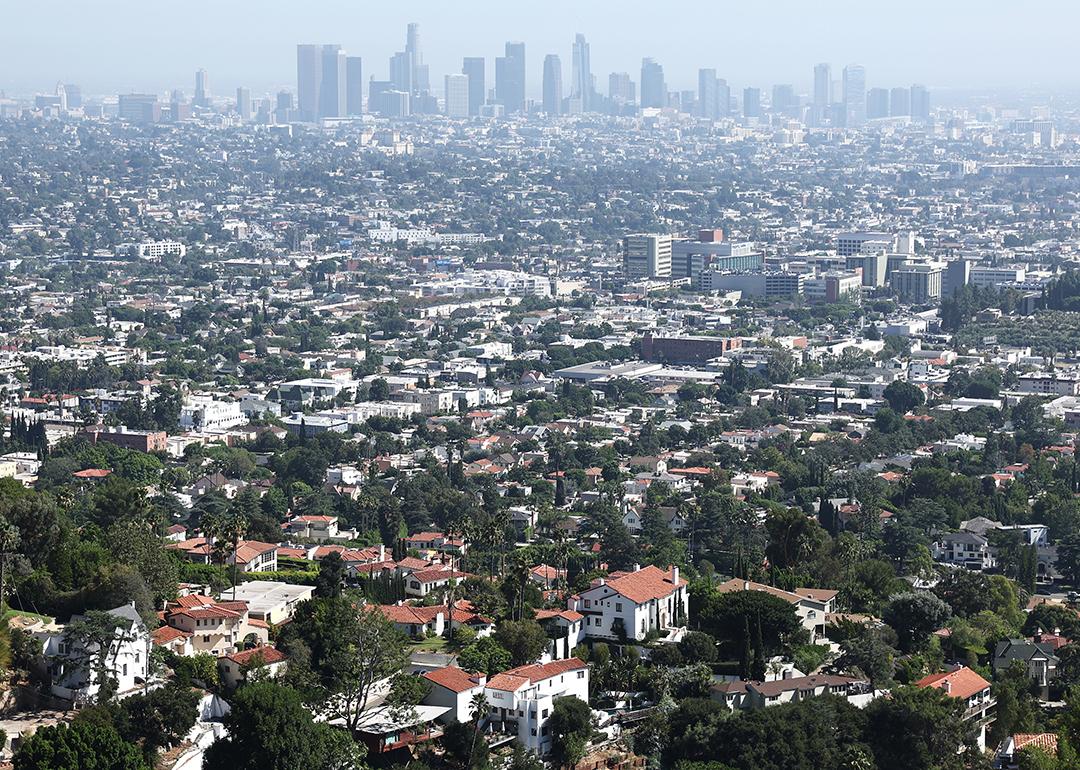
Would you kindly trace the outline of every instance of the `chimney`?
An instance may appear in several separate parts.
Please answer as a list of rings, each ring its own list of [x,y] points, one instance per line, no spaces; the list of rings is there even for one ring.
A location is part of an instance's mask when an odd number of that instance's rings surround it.
[[[385,561],[385,545],[380,543],[378,552],[379,556],[379,562]]]
[[[743,584],[743,590],[748,591],[750,590],[750,581],[744,579]]]
[[[942,689],[947,693],[945,694],[951,694],[951,679],[946,678],[943,683]]]
[[[636,572],[640,571],[641,567],[639,563],[634,563],[631,571]]]
[[[677,588],[679,585],[680,579],[679,570],[679,566],[672,566],[672,579],[673,585]]]

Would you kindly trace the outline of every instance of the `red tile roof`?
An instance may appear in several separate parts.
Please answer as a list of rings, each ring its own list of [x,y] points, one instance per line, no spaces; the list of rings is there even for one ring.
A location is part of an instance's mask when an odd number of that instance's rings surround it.
[[[673,572],[670,568],[665,571],[651,565],[639,570],[621,575],[607,581],[606,585],[621,595],[638,604],[669,596],[675,588],[673,581]],[[687,585],[688,581],[679,577],[679,586]]]
[[[571,671],[587,668],[587,664],[577,658],[562,659],[544,664],[532,664],[518,667],[496,675],[488,684],[488,688],[512,692],[529,683],[534,684]]]
[[[425,672],[421,675],[430,681],[456,693],[460,693],[481,686],[485,678],[482,674],[468,672],[455,666],[448,666],[443,668]]]
[[[990,687],[990,683],[976,672],[966,666],[960,668],[955,671],[929,675],[915,683],[919,688],[934,687],[945,690],[951,697],[965,699],[970,697]]]
[[[273,647],[263,646],[228,655],[222,657],[240,665],[246,665],[258,659],[262,660],[263,665],[268,665],[278,663],[287,660],[287,656],[279,650]]]

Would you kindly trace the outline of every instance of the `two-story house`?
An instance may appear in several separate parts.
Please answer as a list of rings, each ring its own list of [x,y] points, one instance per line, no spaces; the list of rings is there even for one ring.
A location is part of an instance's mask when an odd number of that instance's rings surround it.
[[[689,608],[687,581],[679,577],[679,567],[670,567],[665,571],[651,565],[628,572],[615,572],[607,577],[596,579],[588,589],[568,598],[567,608],[584,615],[584,636],[599,639],[642,641],[651,635],[662,635],[685,625]]]
[[[108,653],[104,656],[105,668],[99,668],[96,661],[100,658],[101,643],[78,631],[87,618],[77,615],[72,617],[63,629],[49,635],[44,641],[43,654],[48,663],[52,681],[51,690],[53,695],[77,703],[83,703],[93,700],[107,680],[114,681],[116,695],[130,693],[146,683],[149,672],[149,658],[150,638],[148,630],[132,603],[108,611],[108,615],[116,621],[111,636]]]
[[[977,743],[980,750],[985,750],[987,727],[995,720],[994,709],[997,700],[991,696],[991,684],[976,672],[964,665],[952,671],[929,675],[915,683],[918,688],[935,687],[944,690],[950,697],[962,700],[965,706],[963,718],[973,723],[976,734]]]
[[[456,720],[462,723],[472,720],[472,701],[477,694],[483,692],[487,681],[486,674],[466,671],[455,666],[447,666],[424,672],[420,675],[430,683],[430,689],[422,701],[426,705],[444,707],[451,709],[440,719],[444,721]]]
[[[589,670],[587,664],[575,657],[546,663],[521,666],[496,675],[486,683],[484,691],[489,707],[487,723],[493,730],[512,734],[524,748],[539,754],[545,754],[551,749],[551,737],[548,722],[556,699],[572,696],[588,703],[589,683]]]
[[[788,591],[764,584],[746,580],[733,579],[717,585],[717,589],[721,594],[737,591],[763,591],[789,602],[793,605],[802,624],[810,634],[812,643],[824,635],[827,615],[833,612],[837,591],[829,589],[797,588],[793,591]]]
[[[978,571],[991,569],[997,564],[987,538],[971,532],[958,532],[944,535],[934,542],[932,548],[933,557],[937,561]]]

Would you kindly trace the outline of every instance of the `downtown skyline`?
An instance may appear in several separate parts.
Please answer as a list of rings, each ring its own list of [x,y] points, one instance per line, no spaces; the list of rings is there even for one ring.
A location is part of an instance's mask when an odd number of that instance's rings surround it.
[[[426,2],[393,14],[377,8],[329,8],[319,2],[300,11],[272,2],[254,12],[247,2],[201,14],[204,23],[192,30],[190,16],[165,9],[149,19],[124,0],[80,24],[66,25],[62,35],[43,39],[32,34],[44,18],[32,8],[10,9],[0,39],[0,88],[15,96],[50,89],[57,81],[81,81],[87,94],[191,89],[191,72],[202,67],[211,73],[220,93],[231,93],[240,85],[259,95],[295,85],[294,49],[299,42],[339,43],[345,51],[375,65],[364,70],[382,80],[386,61],[397,50],[406,21],[416,21],[427,31],[424,42],[433,90],[440,90],[443,75],[459,72],[462,56],[483,56],[492,61],[508,40],[521,40],[529,53],[527,98],[540,100],[543,57],[557,53],[563,61],[564,89],[569,95],[575,33],[584,34],[591,46],[591,68],[599,79],[612,72],[635,72],[645,56],[663,64],[670,90],[694,89],[700,68],[716,68],[733,86],[766,88],[775,83],[792,83],[801,94],[811,92],[813,63],[829,60],[838,69],[854,61],[864,65],[874,82],[922,82],[935,89],[1039,88],[1069,90],[1072,76],[1065,48],[1051,46],[1054,29],[1044,31],[1046,45],[1034,48],[1014,42],[1011,57],[990,55],[1010,44],[1008,32],[1029,23],[1020,17],[989,27],[977,17],[965,18],[921,2],[907,7],[905,16],[882,10],[852,15],[850,3],[818,4],[813,12],[785,3],[776,13],[792,22],[779,28],[764,15],[745,8],[713,8],[678,2],[644,25],[632,2],[615,18],[592,9],[571,10],[556,2],[559,12],[543,17],[525,9],[512,21],[493,22],[482,12],[490,4],[476,3],[477,14],[454,14]],[[896,55],[896,49],[865,38],[883,34],[912,55]],[[122,44],[126,57],[101,56],[101,51]],[[156,30],[165,21],[178,34],[163,38]],[[261,34],[249,37],[235,32],[255,25]],[[68,13],[80,18],[85,11],[74,7]]]

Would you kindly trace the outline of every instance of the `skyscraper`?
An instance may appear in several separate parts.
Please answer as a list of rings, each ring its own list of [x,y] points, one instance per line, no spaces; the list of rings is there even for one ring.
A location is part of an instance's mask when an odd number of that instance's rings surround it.
[[[544,59],[542,88],[543,96],[542,104],[545,114],[556,116],[562,114],[562,82],[561,61],[559,56],[555,54],[548,54]]]
[[[843,98],[845,121],[845,125],[849,127],[857,127],[864,124],[867,116],[866,101],[866,76],[864,67],[857,64],[848,64],[843,71]]]
[[[428,67],[423,64],[423,56],[420,52],[420,25],[414,22],[408,25],[408,29],[405,35],[405,52],[408,57],[409,67],[409,81],[415,93],[422,93],[430,90],[430,84],[428,80]]]
[[[394,89],[408,93],[413,93],[413,69],[410,55],[407,51],[398,52],[391,56],[389,63],[390,81]]]
[[[582,111],[590,111],[593,107],[594,86],[590,61],[590,48],[583,34],[577,33],[572,49],[572,82],[570,95],[572,99],[580,99]]]
[[[726,80],[720,77],[717,82],[717,94],[718,116],[722,118],[731,116],[731,92]]]
[[[634,82],[631,79],[629,73],[623,72],[614,72],[609,75],[608,97],[611,101],[617,104],[633,104],[636,99],[636,90]]]
[[[905,116],[910,115],[910,94],[909,89],[901,87],[897,87],[892,89],[890,97],[890,115],[895,117],[898,116]]]
[[[357,56],[347,56],[346,61],[346,114],[350,116],[363,114],[363,92],[364,86],[363,77],[362,58]]]
[[[760,89],[752,87],[746,87],[743,93],[743,116],[747,118],[761,118],[761,104]]]
[[[496,59],[496,98],[504,107],[506,114],[521,112],[525,110],[526,77],[525,60],[525,44],[520,42],[506,42],[505,47],[505,56]]]
[[[714,120],[719,117],[719,83],[715,69],[699,69],[698,80],[698,115],[706,119]]]
[[[346,56],[339,45],[324,45],[302,44],[297,46],[297,73],[299,120],[313,122],[324,117],[339,117],[346,114],[346,93],[347,87]]]
[[[664,108],[667,103],[667,89],[662,66],[653,59],[647,57],[642,60],[640,85],[641,91],[641,98],[640,102],[642,108]]]
[[[243,121],[250,121],[252,117],[252,113],[251,94],[250,89],[242,87],[238,87],[236,93],[236,111]]]
[[[930,97],[928,89],[924,85],[918,84],[913,84],[910,89],[910,114],[914,120],[928,121],[930,117]]]
[[[778,84],[773,86],[771,108],[773,113],[781,114],[793,117],[797,116],[799,111],[799,100],[792,85],[788,84]]]
[[[819,125],[823,123],[829,112],[830,106],[833,100],[832,92],[831,65],[827,63],[820,63],[814,66],[814,87],[813,102],[815,122]]]
[[[884,88],[871,88],[867,93],[866,103],[867,119],[875,119],[889,116],[889,91]]]
[[[445,87],[445,111],[447,116],[454,118],[467,118],[470,114],[470,77],[465,74],[447,74],[444,79]]]
[[[462,74],[468,76],[469,98],[469,115],[474,116],[479,114],[486,100],[486,92],[485,71],[486,65],[484,57],[465,57],[463,61]]]
[[[64,84],[64,88],[67,98],[68,109],[80,109],[82,106],[82,99],[81,88],[78,84]]]
[[[209,106],[209,93],[208,74],[205,69],[198,69],[195,74],[195,91],[193,103],[197,106],[204,107]]]

